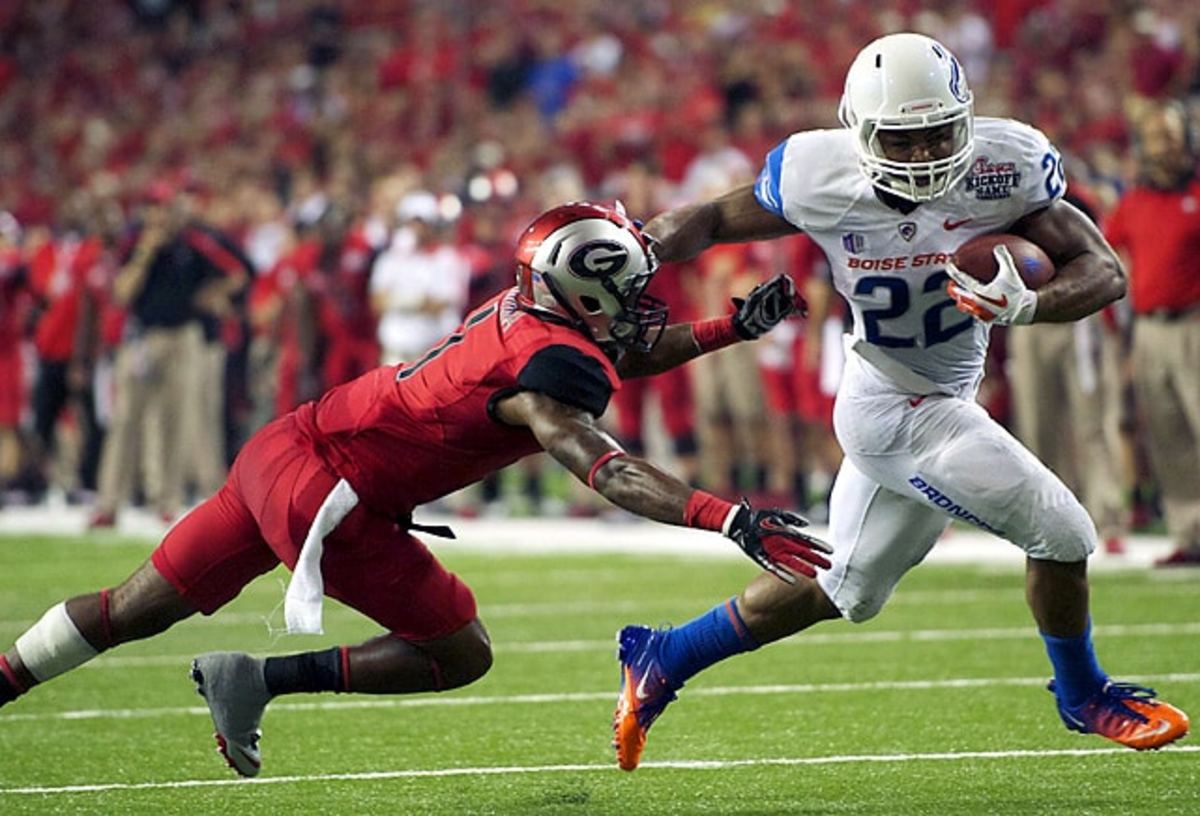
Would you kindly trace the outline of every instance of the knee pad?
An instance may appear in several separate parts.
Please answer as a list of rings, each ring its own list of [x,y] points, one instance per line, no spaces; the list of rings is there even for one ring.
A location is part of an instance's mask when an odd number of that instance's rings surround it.
[[[854,599],[849,603],[843,604],[836,601],[834,602],[841,613],[843,618],[852,623],[863,623],[877,616],[885,604],[888,598],[878,598]]]
[[[1087,512],[1078,501],[1071,501],[1064,504],[1046,509],[1036,521],[1036,527],[1028,531],[1023,539],[1016,542],[1029,556],[1037,559],[1071,563],[1084,560],[1095,551],[1099,538],[1095,525]]]
[[[837,576],[832,584],[827,584],[827,579],[835,577],[826,572],[822,577],[826,579],[818,581],[822,591],[844,619],[853,623],[862,623],[878,615],[891,595],[891,588],[882,593],[876,592],[864,595],[862,583],[856,582],[849,584],[840,579],[844,576]]]

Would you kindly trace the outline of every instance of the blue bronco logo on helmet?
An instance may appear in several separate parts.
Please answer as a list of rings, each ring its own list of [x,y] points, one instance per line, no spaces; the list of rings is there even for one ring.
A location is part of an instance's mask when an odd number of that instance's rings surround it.
[[[958,60],[952,55],[949,57],[951,72],[949,88],[952,95],[957,101],[964,104],[970,101],[970,95],[966,88],[962,70]]]

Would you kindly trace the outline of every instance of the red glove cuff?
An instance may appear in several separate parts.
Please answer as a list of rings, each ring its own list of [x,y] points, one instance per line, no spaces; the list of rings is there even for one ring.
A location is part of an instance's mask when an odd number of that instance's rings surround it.
[[[702,490],[694,490],[690,496],[684,514],[684,523],[690,527],[722,532],[726,520],[735,508],[734,504]]]
[[[733,315],[728,315],[695,322],[691,324],[693,339],[700,351],[705,353],[728,346],[743,340],[734,327]]]

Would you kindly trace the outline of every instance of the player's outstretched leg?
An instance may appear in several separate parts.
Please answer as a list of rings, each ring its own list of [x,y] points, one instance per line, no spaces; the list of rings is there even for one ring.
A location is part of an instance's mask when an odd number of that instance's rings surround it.
[[[385,694],[441,691],[465,685],[482,676],[491,666],[490,642],[483,626],[477,619],[451,635],[418,645],[392,635],[383,635],[356,646],[337,646],[321,651],[263,658],[236,652],[217,652],[200,655],[192,662],[191,675],[198,693],[206,699],[214,725],[218,751],[235,771],[245,777],[254,777],[261,771],[261,723],[266,705],[276,696],[294,693],[345,692]]]
[[[613,718],[613,742],[620,768],[630,771],[638,767],[649,729],[689,678],[714,663],[800,631],[819,621],[840,616],[815,581],[801,579],[791,586],[766,573],[753,579],[740,596],[720,604],[694,620],[675,629],[652,629],[641,626],[627,626],[618,633],[621,688]]]
[[[31,627],[19,637],[11,650],[0,655],[0,706],[12,701],[37,685],[74,669],[114,646],[160,633],[176,622],[194,614],[195,610],[148,560],[117,588],[74,597],[51,608]]]
[[[1052,680],[1047,689],[1055,694],[1059,715],[1068,729],[1086,734],[1095,733],[1134,750],[1156,750],[1185,736],[1189,729],[1189,719],[1185,712],[1164,701],[1156,699],[1156,693],[1153,689],[1129,683],[1106,682],[1100,691],[1093,694],[1077,705],[1068,705],[1059,693],[1056,682]]]

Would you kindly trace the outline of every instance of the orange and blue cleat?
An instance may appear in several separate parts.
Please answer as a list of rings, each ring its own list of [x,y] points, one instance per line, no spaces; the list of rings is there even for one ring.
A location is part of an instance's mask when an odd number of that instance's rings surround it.
[[[1185,736],[1189,729],[1189,718],[1183,711],[1155,697],[1156,691],[1136,684],[1107,682],[1101,690],[1076,707],[1067,707],[1058,696],[1053,679],[1047,687],[1055,695],[1060,716],[1069,729],[1082,733],[1095,733],[1134,750],[1156,750]]]
[[[627,626],[618,633],[619,659],[621,666],[621,688],[613,718],[614,746],[620,768],[626,771],[633,771],[638,767],[645,744],[647,732],[653,723],[676,697],[675,691],[678,687],[671,684],[658,661],[658,645],[663,633],[643,626]]]

